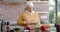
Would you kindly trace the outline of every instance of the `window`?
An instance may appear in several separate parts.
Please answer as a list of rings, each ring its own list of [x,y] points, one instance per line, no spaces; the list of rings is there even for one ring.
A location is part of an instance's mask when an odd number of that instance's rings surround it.
[[[57,11],[57,23],[60,23],[60,0],[57,0],[57,9],[56,7]]]
[[[55,13],[55,1],[53,0],[49,0],[49,19],[50,23],[55,23],[55,15],[54,17]]]

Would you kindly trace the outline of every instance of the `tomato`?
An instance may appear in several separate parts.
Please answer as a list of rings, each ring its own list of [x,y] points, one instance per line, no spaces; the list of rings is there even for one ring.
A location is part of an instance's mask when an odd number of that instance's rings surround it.
[[[44,24],[42,27],[41,25],[41,30],[45,30],[46,26]]]
[[[46,29],[45,31],[46,27],[44,24],[42,27],[41,25],[41,32],[46,32]]]

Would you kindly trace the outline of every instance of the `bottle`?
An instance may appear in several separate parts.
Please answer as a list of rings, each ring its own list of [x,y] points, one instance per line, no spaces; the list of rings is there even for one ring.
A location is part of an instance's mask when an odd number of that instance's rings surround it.
[[[6,32],[10,32],[10,26],[8,21],[6,27]]]
[[[5,25],[3,20],[2,18],[1,28],[2,32],[5,32]]]

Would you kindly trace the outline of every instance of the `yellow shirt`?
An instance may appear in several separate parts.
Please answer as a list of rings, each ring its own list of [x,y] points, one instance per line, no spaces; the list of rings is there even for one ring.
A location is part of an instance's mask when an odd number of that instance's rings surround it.
[[[18,25],[23,25],[25,21],[27,21],[31,23],[35,23],[40,24],[40,20],[38,15],[39,14],[35,12],[31,14],[30,14],[25,11],[24,11],[19,18],[17,22]]]

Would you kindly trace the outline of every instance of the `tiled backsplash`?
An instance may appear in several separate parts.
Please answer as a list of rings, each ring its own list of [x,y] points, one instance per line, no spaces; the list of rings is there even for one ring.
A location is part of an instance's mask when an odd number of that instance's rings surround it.
[[[24,9],[25,8],[25,4],[21,5],[10,5],[0,4],[0,13],[4,18],[5,21],[16,21],[21,13]],[[45,12],[43,11],[48,12],[49,8],[48,10],[48,5],[44,4],[45,5],[41,4],[33,4],[35,5],[34,8],[35,6],[34,10],[40,12]],[[37,9],[38,8],[40,9]]]
[[[15,7],[14,7],[10,5],[0,5],[0,13],[4,18],[4,20],[17,20],[18,17],[21,11],[20,8],[21,10],[20,6],[21,5],[19,5]],[[18,6],[19,6],[19,7],[18,8]]]

